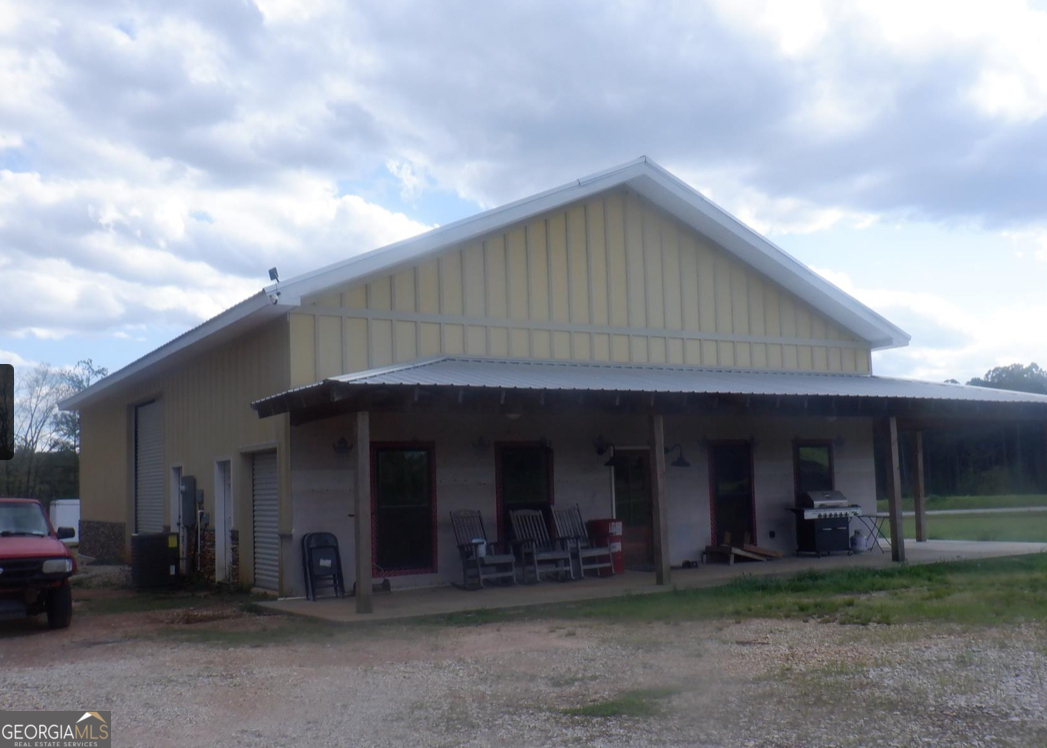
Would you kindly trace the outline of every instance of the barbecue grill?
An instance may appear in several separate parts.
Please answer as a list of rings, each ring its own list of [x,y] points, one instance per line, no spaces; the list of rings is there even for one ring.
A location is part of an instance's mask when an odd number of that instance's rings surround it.
[[[862,508],[851,503],[843,493],[834,491],[815,491],[802,494],[798,497],[796,506],[790,509],[796,516],[797,552],[818,555],[829,554],[835,551],[850,552],[849,526],[851,517],[856,517],[862,514]]]

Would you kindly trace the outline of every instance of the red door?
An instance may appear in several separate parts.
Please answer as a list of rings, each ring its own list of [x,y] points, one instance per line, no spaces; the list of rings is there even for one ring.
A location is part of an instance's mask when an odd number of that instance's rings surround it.
[[[647,450],[619,450],[614,456],[615,516],[623,522],[622,551],[626,568],[639,569],[653,566],[653,520],[650,489],[649,455]]]

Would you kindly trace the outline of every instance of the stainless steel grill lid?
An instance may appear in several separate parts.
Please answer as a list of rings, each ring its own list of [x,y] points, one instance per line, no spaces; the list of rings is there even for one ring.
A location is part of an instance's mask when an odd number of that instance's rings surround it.
[[[842,492],[833,490],[831,491],[817,491],[805,493],[800,496],[799,506],[809,508],[825,508],[846,507],[850,505],[850,502]]]

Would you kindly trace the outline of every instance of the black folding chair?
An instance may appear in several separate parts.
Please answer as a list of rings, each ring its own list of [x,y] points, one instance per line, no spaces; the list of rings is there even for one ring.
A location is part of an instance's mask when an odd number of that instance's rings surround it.
[[[317,600],[317,588],[321,586],[329,586],[333,588],[333,597],[345,597],[345,590],[338,542],[335,534],[324,532],[306,533],[302,540],[302,550],[307,598],[311,601]]]

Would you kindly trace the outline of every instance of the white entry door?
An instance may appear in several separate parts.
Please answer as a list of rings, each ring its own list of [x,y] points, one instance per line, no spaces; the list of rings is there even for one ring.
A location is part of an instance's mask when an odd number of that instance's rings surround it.
[[[231,481],[231,465],[229,460],[216,462],[215,490],[215,579],[219,582],[225,582],[230,581],[229,576],[231,564],[231,540],[230,535],[233,525],[233,519]]]

